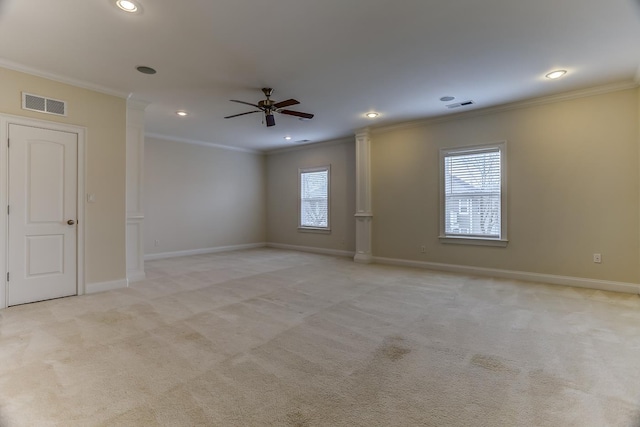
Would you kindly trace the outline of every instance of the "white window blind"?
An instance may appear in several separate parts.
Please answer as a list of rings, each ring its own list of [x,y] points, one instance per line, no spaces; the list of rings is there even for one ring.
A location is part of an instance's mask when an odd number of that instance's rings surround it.
[[[502,221],[502,181],[501,146],[493,147],[468,151],[448,151],[443,156],[444,166],[444,236],[496,239],[501,239]]]
[[[305,228],[323,228],[325,229],[329,227],[329,168],[315,168],[313,169],[300,171],[300,227]]]

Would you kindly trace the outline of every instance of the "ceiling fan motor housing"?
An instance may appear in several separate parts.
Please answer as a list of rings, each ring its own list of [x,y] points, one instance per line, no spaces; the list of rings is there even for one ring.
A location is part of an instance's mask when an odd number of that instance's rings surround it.
[[[265,108],[266,110],[270,110],[274,109],[273,107],[274,101],[267,99],[268,100],[263,100],[258,102],[258,105],[261,107]]]

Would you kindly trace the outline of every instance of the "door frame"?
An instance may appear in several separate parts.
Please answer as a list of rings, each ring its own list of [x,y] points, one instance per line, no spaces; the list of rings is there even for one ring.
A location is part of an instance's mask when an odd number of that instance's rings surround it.
[[[0,271],[2,275],[0,279],[0,309],[7,307],[8,284],[7,280],[8,256],[9,245],[8,240],[8,229],[9,225],[7,209],[3,207],[8,205],[8,197],[9,183],[8,175],[9,163],[7,142],[9,134],[9,125],[13,124],[50,130],[67,132],[76,134],[78,142],[77,161],[77,237],[76,260],[77,294],[82,296],[85,292],[84,262],[85,254],[85,205],[84,200],[86,172],[85,166],[86,162],[86,139],[87,131],[85,127],[54,122],[0,113],[0,213],[0,241],[5,243],[0,245]]]

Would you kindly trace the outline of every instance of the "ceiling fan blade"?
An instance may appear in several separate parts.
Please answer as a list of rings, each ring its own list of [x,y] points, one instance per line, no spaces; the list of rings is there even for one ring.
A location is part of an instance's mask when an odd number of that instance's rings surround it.
[[[224,117],[226,119],[232,118],[245,115],[254,113],[258,112],[262,112],[258,110],[255,111],[253,111],[237,114],[233,115]]]
[[[273,106],[276,108],[282,108],[287,107],[293,105],[299,104],[299,101],[298,101],[294,99],[289,99],[287,100],[275,103]]]
[[[274,114],[268,114],[264,117],[266,117],[266,126],[268,127],[275,126],[275,119],[273,115]]]
[[[301,112],[290,110],[280,110],[279,113],[308,119],[312,119],[314,116],[314,114],[312,114]]]
[[[230,100],[230,101],[243,104],[248,105],[261,109],[261,107],[259,105],[246,102],[238,100]]]

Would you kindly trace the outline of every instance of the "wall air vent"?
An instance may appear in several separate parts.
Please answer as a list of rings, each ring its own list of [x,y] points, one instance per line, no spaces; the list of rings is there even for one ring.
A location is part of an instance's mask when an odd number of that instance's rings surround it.
[[[23,92],[22,95],[22,108],[26,110],[34,111],[62,116],[66,116],[66,102],[54,99],[44,97]]]
[[[476,104],[475,103],[475,102],[470,100],[468,101],[466,101],[458,103],[450,104],[446,105],[447,108],[451,109],[468,106]]]

